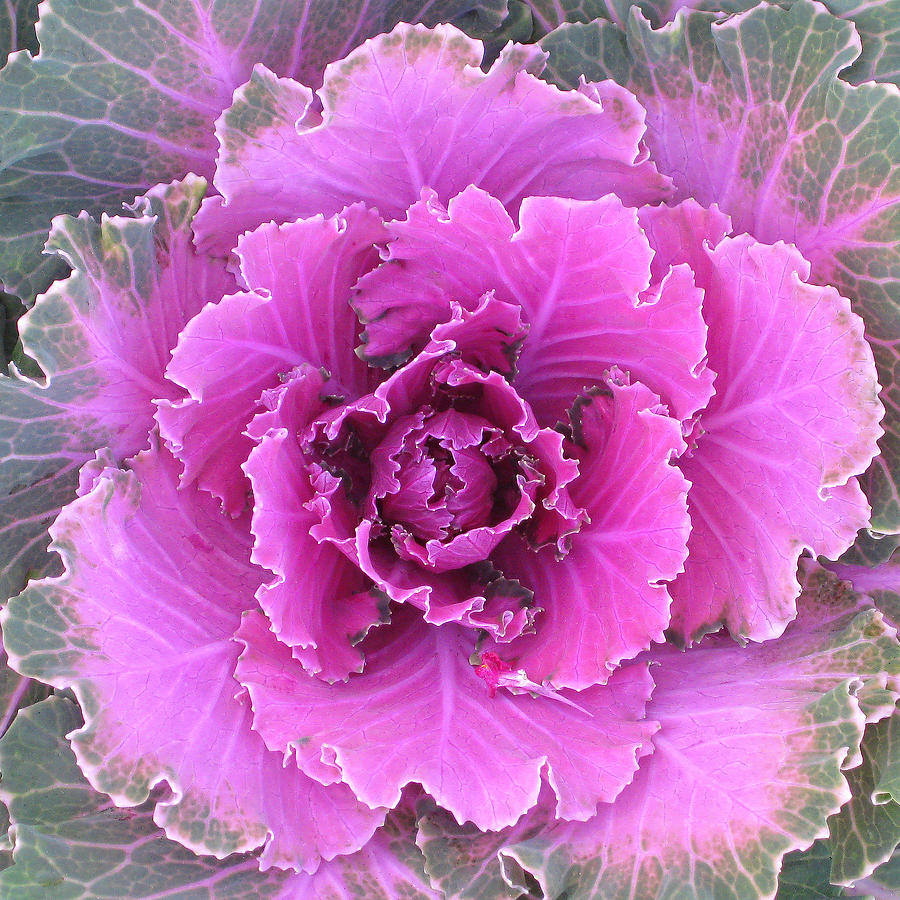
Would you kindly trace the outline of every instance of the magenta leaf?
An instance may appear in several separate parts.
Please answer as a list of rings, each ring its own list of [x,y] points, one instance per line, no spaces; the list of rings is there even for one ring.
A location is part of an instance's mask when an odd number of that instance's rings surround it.
[[[567,452],[579,460],[580,474],[571,488],[575,502],[585,507],[590,519],[572,539],[571,552],[559,561],[546,549],[537,554],[510,541],[501,546],[494,559],[506,574],[532,587],[537,605],[543,608],[535,634],[522,636],[505,647],[493,647],[500,657],[526,670],[533,680],[578,689],[604,682],[619,663],[650,647],[650,641],[661,641],[668,623],[671,600],[665,583],[683,570],[690,524],[685,502],[689,484],[670,460],[684,449],[679,422],[661,413],[657,396],[644,386],[610,379],[575,403]]]
[[[152,421],[152,399],[177,396],[175,388],[164,380],[164,370],[181,329],[204,302],[217,299],[234,285],[222,262],[198,254],[192,246],[190,224],[206,186],[202,179],[191,177],[182,182],[156,187],[134,205],[134,217],[103,218],[99,225],[86,216],[57,218],[47,246],[75,269],[71,277],[54,285],[20,321],[25,351],[38,362],[47,376],[45,385],[21,378],[0,378],[0,484],[0,553],[4,568],[0,589],[4,597],[21,590],[26,574],[54,570],[54,561],[46,556],[47,526],[73,494],[77,468],[92,457],[96,448],[107,445],[121,458],[144,448]]]
[[[631,95],[614,85],[598,85],[577,94],[564,94],[535,78],[546,58],[536,47],[513,46],[503,51],[488,73],[479,70],[483,47],[449,25],[432,29],[400,25],[389,35],[374,38],[328,69],[319,94],[324,110],[318,113],[310,90],[257,65],[249,82],[237,93],[235,103],[219,120],[217,131],[221,147],[214,181],[225,201],[211,200],[200,214],[198,235],[201,245],[228,252],[238,234],[268,220],[284,221],[320,212],[329,215],[360,199],[388,218],[398,217],[419,198],[422,188],[432,187],[444,203],[471,183],[480,186],[513,210],[528,195],[555,195],[590,198],[614,192],[637,204],[665,198],[670,188],[647,159],[642,146],[643,114]]]
[[[350,673],[362,671],[363,660],[357,646],[371,626],[388,619],[387,598],[372,588],[363,573],[330,543],[318,543],[309,533],[320,518],[306,506],[315,496],[296,436],[325,405],[320,398],[326,383],[320,371],[307,366],[295,372],[283,386],[263,396],[272,410],[258,414],[249,425],[249,433],[260,441],[243,467],[252,484],[254,504],[251,528],[254,536],[253,562],[274,572],[275,580],[258,588],[257,599],[279,640],[290,647],[308,671],[330,681],[345,680]]]
[[[208,304],[184,327],[165,374],[169,379],[187,390],[191,396],[160,404],[157,414],[162,437],[185,465],[183,483],[196,483],[220,498],[229,512],[237,515],[244,507],[248,485],[240,469],[253,444],[243,433],[262,391],[278,385],[278,375],[304,363],[327,368],[349,400],[369,390],[371,380],[366,366],[352,354],[359,326],[349,304],[350,289],[359,276],[379,260],[374,244],[383,237],[379,216],[356,205],[329,219],[320,216],[280,226],[267,225],[244,237],[238,246],[243,280],[253,292],[227,296],[222,302]]]
[[[734,636],[762,640],[779,635],[795,614],[797,557],[804,548],[834,559],[852,544],[857,530],[868,524],[869,508],[855,478],[875,455],[881,415],[871,351],[862,334],[862,322],[836,290],[808,285],[809,268],[797,251],[785,245],[765,246],[745,236],[727,239],[704,252],[712,264],[703,309],[708,326],[709,367],[717,373],[716,393],[700,420],[701,433],[692,452],[679,463],[691,486],[689,501],[692,523],[685,573],[673,583],[672,633],[688,643],[725,623]]]
[[[652,755],[643,760],[633,783],[588,823],[563,823],[501,851],[535,876],[548,897],[567,893],[574,900],[638,900],[658,896],[715,896],[732,900],[774,897],[782,856],[826,834],[826,818],[851,796],[841,769],[856,764],[864,720],[854,695],[861,679],[881,673],[887,659],[893,667],[900,663],[897,639],[876,611],[849,612],[813,602],[780,640],[757,647],[738,647],[725,637],[708,638],[700,647],[682,653],[670,647],[651,652],[657,686],[647,712],[662,722]]]
[[[563,818],[589,819],[600,800],[611,800],[629,781],[656,725],[642,716],[651,683],[644,665],[620,669],[606,686],[590,688],[574,697],[578,708],[554,698],[497,691],[493,697],[469,660],[473,645],[468,632],[453,625],[429,626],[404,610],[397,610],[390,629],[377,629],[371,649],[366,649],[366,671],[343,684],[329,685],[309,675],[274,638],[260,614],[246,613],[238,636],[246,646],[236,669],[237,678],[248,688],[254,707],[254,725],[271,749],[293,755],[303,771],[327,785],[342,781],[366,804],[395,806],[406,783],[417,782],[461,822],[471,820],[481,829],[497,829],[511,824],[536,803],[543,773],[556,794],[556,813]]]
[[[563,417],[576,396],[614,364],[626,369],[662,396],[679,418],[686,418],[704,406],[711,394],[712,374],[703,368],[706,330],[700,312],[702,297],[687,272],[680,269],[650,291],[653,250],[638,225],[637,215],[612,195],[590,202],[538,197],[526,199],[520,208],[518,229],[499,201],[477,188],[467,188],[444,208],[430,194],[410,208],[405,219],[388,225],[392,237],[386,263],[362,279],[354,303],[366,327],[364,353],[367,358],[395,360],[423,343],[433,323],[447,319],[451,300],[471,305],[488,290],[499,299],[520,305],[529,328],[519,362],[515,386],[534,408],[540,422],[551,425]]]
[[[58,686],[72,686],[85,713],[85,727],[71,735],[78,762],[91,784],[125,806],[143,803],[155,786],[165,781],[172,795],[158,803],[153,819],[168,835],[195,852],[223,856],[264,846],[259,863],[314,871],[321,859],[361,848],[381,822],[385,812],[362,807],[344,785],[325,787],[282,764],[250,729],[250,707],[232,674],[240,648],[232,639],[242,611],[251,607],[262,573],[249,563],[248,521],[224,517],[212,497],[191,489],[177,490],[177,463],[164,450],[152,449],[133,459],[130,471],[108,468],[97,476],[93,489],[66,507],[53,527],[54,544],[67,566],[65,575],[36,582],[8,605],[3,614],[4,639],[15,669]]]

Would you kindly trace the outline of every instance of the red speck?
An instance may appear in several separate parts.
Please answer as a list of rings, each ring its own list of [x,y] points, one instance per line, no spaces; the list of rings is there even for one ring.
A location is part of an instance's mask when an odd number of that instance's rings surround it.
[[[493,652],[487,651],[481,655],[481,663],[475,669],[476,674],[489,685],[489,696],[493,698],[496,694],[500,675],[511,670],[509,665]]]

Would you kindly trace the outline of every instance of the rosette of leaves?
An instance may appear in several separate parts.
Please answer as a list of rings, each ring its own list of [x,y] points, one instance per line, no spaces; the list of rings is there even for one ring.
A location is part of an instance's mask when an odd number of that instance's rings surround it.
[[[232,874],[282,896],[773,897],[784,856],[830,834],[835,881],[862,881],[890,855],[890,827],[853,862],[852,837],[871,806],[885,806],[898,661],[895,630],[871,601],[811,569],[799,602],[798,554],[840,555],[871,516],[856,478],[876,455],[882,409],[863,323],[835,289],[816,285],[798,234],[740,235],[741,208],[692,199],[669,155],[653,163],[655,119],[610,81],[562,93],[540,82],[541,54],[513,47],[484,75],[481,48],[451,29],[401,29],[367,44],[327,71],[319,94],[259,67],[219,122],[215,196],[195,177],[150,190],[125,217],[57,219],[49,245],[75,272],[40,298],[21,332],[47,383],[9,382],[13,467],[26,467],[51,518],[81,463],[78,499],[65,506],[52,531],[66,570],[34,583],[3,614],[15,668],[77,692],[86,720],[55,698],[6,739],[10,761],[40,715],[69,731],[82,775],[113,800],[92,800],[101,832],[117,808],[135,809],[136,832],[120,827],[125,851],[76,876],[86,896],[146,879],[149,897],[165,864],[139,866],[130,847],[150,841],[160,860],[206,857],[178,887],[227,895]],[[17,805],[15,779],[8,799],[17,854],[6,885],[46,892],[55,838],[78,839],[55,798]],[[60,750],[59,783],[79,780]],[[27,454],[29,439],[53,450]]]

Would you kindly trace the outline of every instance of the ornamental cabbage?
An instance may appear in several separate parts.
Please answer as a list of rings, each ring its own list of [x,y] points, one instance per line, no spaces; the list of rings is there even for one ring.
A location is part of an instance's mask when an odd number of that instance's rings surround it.
[[[48,246],[75,270],[43,295],[23,320],[23,341],[99,448],[50,532],[66,570],[33,583],[3,611],[4,640],[15,669],[76,693],[86,721],[70,738],[81,771],[120,807],[156,800],[153,822],[194,854],[251,853],[260,870],[285,869],[282,897],[543,897],[774,896],[782,856],[826,834],[825,820],[850,797],[841,769],[856,762],[864,725],[889,716],[894,704],[866,687],[898,664],[893,628],[853,593],[829,604],[797,579],[801,554],[837,559],[870,522],[871,508],[857,479],[877,455],[884,407],[863,322],[837,290],[812,281],[810,264],[793,244],[747,235],[715,204],[682,197],[644,145],[645,111],[630,92],[607,80],[563,91],[540,79],[545,53],[513,44],[481,72],[482,46],[452,27],[399,26],[329,67],[318,94],[259,65],[219,122],[215,195],[196,175],[151,189],[122,217],[55,219]],[[832,577],[805,559],[804,582]]]

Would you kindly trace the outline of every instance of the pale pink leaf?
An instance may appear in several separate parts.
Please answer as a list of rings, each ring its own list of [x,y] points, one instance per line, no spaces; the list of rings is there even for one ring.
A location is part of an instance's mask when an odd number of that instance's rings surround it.
[[[685,573],[673,583],[673,632],[687,643],[725,624],[735,636],[761,641],[779,635],[795,614],[797,558],[804,549],[833,558],[845,550],[868,520],[869,508],[854,475],[861,473],[876,454],[883,408],[879,400],[872,352],[863,336],[863,322],[835,290],[806,284],[810,268],[797,251],[783,243],[768,247],[745,236],[725,239],[705,253],[711,264],[703,311],[709,327],[709,366],[717,373],[716,393],[700,420],[701,433],[691,454],[680,465],[691,484],[689,506],[693,525]]]
[[[471,183],[485,188],[512,210],[528,195],[555,195],[588,199],[615,192],[631,203],[653,202],[667,196],[670,182],[659,175],[643,150],[644,113],[631,94],[610,81],[578,92],[561,92],[534,76],[543,68],[545,55],[534,47],[508,46],[487,74],[479,69],[484,47],[451,26],[403,26],[364,43],[343,60],[328,67],[319,94],[324,110],[316,112],[312,92],[259,66],[219,121],[217,131],[221,147],[214,181],[224,200],[207,204],[199,217],[198,238],[203,246],[227,253],[237,235],[270,219],[283,221],[322,212],[328,215],[361,200],[388,218],[400,216],[426,186],[433,188],[444,202]]]
[[[461,822],[472,820],[479,828],[496,829],[510,824],[536,803],[543,772],[557,795],[557,814],[563,818],[589,819],[599,801],[612,799],[632,779],[639,756],[656,727],[642,716],[651,683],[645,666],[622,668],[606,686],[591,688],[575,697],[580,710],[555,698],[513,695],[501,689],[493,697],[469,660],[473,647],[470,632],[455,625],[428,626],[409,608],[396,611],[391,628],[374,632],[374,645],[366,646],[366,671],[343,684],[329,685],[309,675],[272,636],[262,615],[246,613],[238,636],[247,646],[238,663],[237,678],[248,687],[254,708],[254,725],[270,747],[294,756],[302,770],[327,785],[342,781],[366,804],[395,806],[406,783],[417,782]]]

